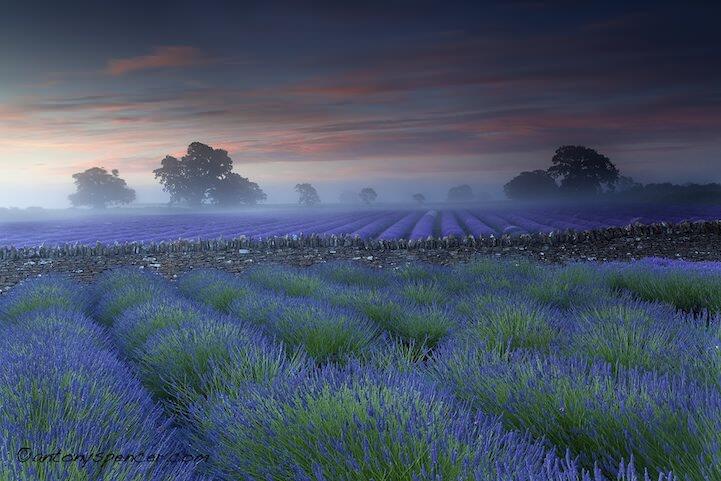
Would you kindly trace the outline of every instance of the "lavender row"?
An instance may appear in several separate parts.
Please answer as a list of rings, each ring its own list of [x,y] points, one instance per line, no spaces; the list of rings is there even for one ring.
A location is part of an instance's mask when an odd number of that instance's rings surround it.
[[[82,313],[90,305],[81,288],[63,279],[43,278],[19,286],[0,306],[0,391],[3,401],[0,417],[0,429],[3,433],[0,450],[6,458],[0,467],[0,479],[47,481],[62,479],[145,480],[150,481],[201,480],[192,473],[205,459],[204,454],[189,452],[162,412],[128,367],[118,358],[105,331]]]
[[[448,237],[461,238],[465,236],[514,235],[569,230],[579,231],[638,223],[669,222],[703,219],[718,219],[721,214],[712,209],[686,211],[668,208],[654,212],[646,206],[633,209],[604,210],[597,212],[584,207],[576,211],[558,208],[538,209],[476,210],[408,211],[318,212],[303,211],[278,214],[190,214],[164,215],[91,216],[86,219],[0,223],[0,245],[21,247],[45,245],[50,246],[72,243],[87,245],[99,242],[105,244],[132,242],[142,243],[181,240],[246,238],[261,241],[279,236],[310,236],[329,237],[343,235],[358,236],[363,239],[395,240],[404,239],[417,240],[432,237]]]

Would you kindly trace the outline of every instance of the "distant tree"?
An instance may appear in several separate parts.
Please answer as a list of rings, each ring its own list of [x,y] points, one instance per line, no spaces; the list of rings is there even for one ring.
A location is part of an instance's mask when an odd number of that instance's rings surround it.
[[[455,202],[464,202],[473,200],[473,191],[469,185],[463,184],[465,185],[461,185],[453,187],[448,191],[448,201]]]
[[[553,165],[546,171],[555,179],[561,179],[560,187],[561,192],[578,195],[599,194],[605,186],[610,191],[619,177],[619,171],[609,158],[587,147],[566,145],[558,148],[552,160]]]
[[[68,197],[73,206],[90,206],[94,208],[103,208],[113,204],[126,204],[134,201],[136,197],[135,191],[127,187],[126,181],[119,177],[119,171],[114,169],[109,174],[104,168],[94,167],[83,172],[77,173],[72,176],[76,186],[77,191]]]
[[[314,206],[320,204],[321,202],[320,198],[315,188],[309,183],[303,183],[299,184],[296,184],[295,189],[299,194],[299,204],[307,206]]]
[[[647,202],[674,203],[707,203],[718,204],[721,200],[721,185],[716,183],[702,184],[698,184],[690,183],[682,185],[667,183],[654,183],[643,185],[635,183],[631,189],[625,190],[618,188],[614,194],[625,199],[641,200]]]
[[[369,204],[373,203],[377,198],[377,194],[373,188],[367,187],[362,189],[358,196],[364,203]]]
[[[254,183],[236,173],[232,173],[233,163],[226,150],[213,148],[200,142],[193,142],[188,147],[186,155],[179,159],[172,156],[166,156],[161,163],[161,167],[153,171],[156,177],[171,196],[171,202],[185,202],[192,206],[198,206],[207,200],[218,205],[254,204],[266,198],[262,190]]]
[[[412,196],[412,198],[420,205],[424,203],[426,199],[424,195],[421,193],[417,193]]]
[[[223,207],[229,207],[241,205],[254,205],[261,201],[265,200],[267,196],[257,184],[252,182],[236,173],[230,172],[224,177],[216,182],[215,186],[209,190],[208,196],[213,204]]]
[[[523,171],[504,185],[504,192],[508,198],[518,200],[524,200],[552,198],[558,195],[558,187],[554,179],[545,170]]]

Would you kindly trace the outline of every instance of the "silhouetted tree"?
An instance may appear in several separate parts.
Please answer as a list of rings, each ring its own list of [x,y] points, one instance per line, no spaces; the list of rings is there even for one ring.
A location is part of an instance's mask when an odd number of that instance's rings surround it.
[[[307,206],[314,206],[320,204],[321,200],[315,188],[309,183],[302,183],[300,184],[296,184],[295,189],[299,194],[299,204]]]
[[[73,206],[90,206],[94,208],[104,208],[108,205],[117,204],[126,204],[134,201],[136,197],[135,191],[127,187],[126,181],[119,177],[119,170],[113,170],[109,174],[104,168],[94,167],[83,172],[77,173],[72,176],[76,186],[77,191],[68,197]]]
[[[509,199],[524,200],[552,198],[558,195],[558,187],[554,179],[545,170],[523,171],[504,185],[504,192]]]
[[[447,197],[448,201],[457,202],[464,202],[473,200],[473,193],[471,187],[465,184],[463,185],[456,186],[449,189]]]
[[[558,147],[552,160],[553,165],[548,170],[548,174],[555,178],[561,178],[560,187],[561,191],[569,194],[584,195],[601,193],[603,186],[611,190],[619,176],[619,171],[609,158],[589,148],[582,146],[567,146]]]
[[[156,178],[160,180],[164,190],[170,194],[172,202],[185,202],[192,206],[198,206],[209,199],[215,204],[219,205],[254,204],[267,198],[258,185],[239,175],[232,172],[233,162],[226,150],[213,148],[200,142],[193,142],[188,146],[187,153],[180,159],[168,155],[161,161],[161,167],[153,171]]]
[[[412,198],[420,205],[424,203],[426,199],[424,195],[421,193],[417,193],[412,196]]]
[[[223,207],[229,207],[241,205],[254,205],[267,198],[266,194],[260,188],[257,183],[252,182],[236,173],[230,172],[224,177],[216,182],[215,186],[209,190],[208,195],[213,204]]]
[[[682,185],[667,183],[654,183],[643,185],[635,182],[632,188],[625,190],[617,189],[614,195],[620,198],[631,200],[638,200],[646,202],[673,203],[711,203],[718,204],[721,200],[721,185],[716,183],[702,184],[698,184],[690,183]]]
[[[373,188],[367,187],[362,189],[358,196],[364,203],[369,204],[373,202],[377,199],[377,194]]]

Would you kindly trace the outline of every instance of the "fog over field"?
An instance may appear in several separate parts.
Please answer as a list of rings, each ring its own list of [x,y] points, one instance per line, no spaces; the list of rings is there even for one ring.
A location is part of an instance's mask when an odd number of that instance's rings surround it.
[[[0,481],[721,481],[721,2],[502,0],[183,0],[161,1],[3,0],[0,4]]]

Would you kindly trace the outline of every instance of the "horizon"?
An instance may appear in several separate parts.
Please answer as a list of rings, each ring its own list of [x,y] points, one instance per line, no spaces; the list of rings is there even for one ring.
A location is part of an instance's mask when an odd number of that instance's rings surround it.
[[[513,2],[493,3],[420,1],[387,5],[377,2],[341,6],[330,2],[311,2],[305,9],[292,2],[220,2],[208,7],[187,2],[146,5],[134,2],[105,5],[12,4],[0,19],[0,60],[7,68],[0,73],[0,206],[65,207],[74,188],[71,175],[93,166],[116,169],[138,194],[137,203],[161,203],[169,200],[151,173],[166,155],[182,155],[189,142],[198,141],[229,151],[236,172],[259,184],[268,195],[267,205],[295,203],[294,184],[312,182],[324,202],[337,203],[340,192],[373,186],[381,201],[398,202],[422,191],[431,202],[444,200],[448,187],[469,183],[475,192],[500,198],[503,184],[522,171],[546,168],[559,145],[585,145],[607,155],[623,173],[641,182],[721,182],[721,61],[721,33],[714,26],[720,6],[641,2],[579,6],[561,2]]]

